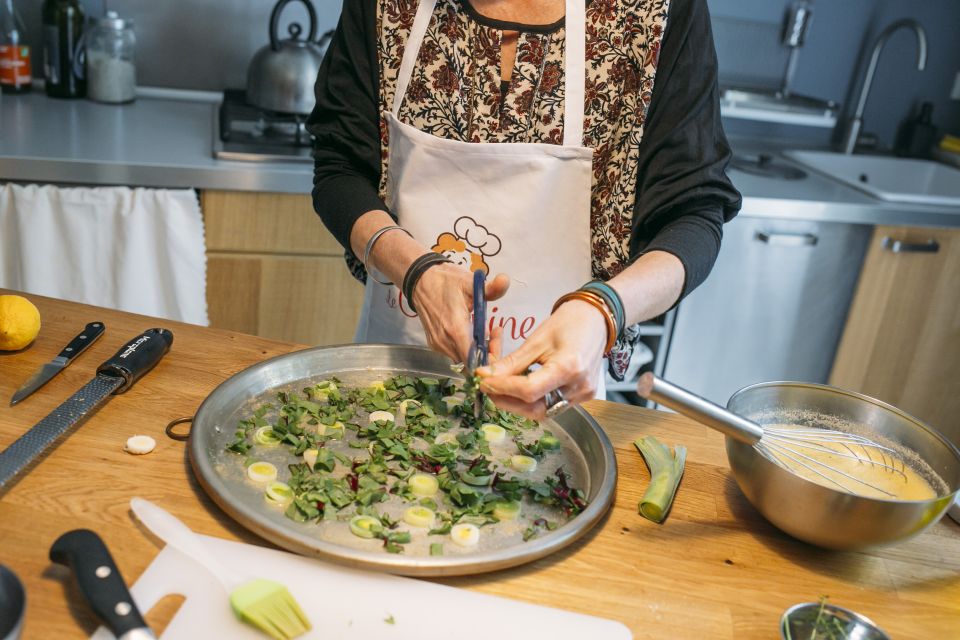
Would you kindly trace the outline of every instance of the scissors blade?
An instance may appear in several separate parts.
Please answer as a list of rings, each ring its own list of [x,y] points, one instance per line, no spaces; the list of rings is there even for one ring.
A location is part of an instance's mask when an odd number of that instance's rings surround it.
[[[468,359],[468,374],[474,377],[476,368],[486,365],[488,360],[488,348],[486,331],[485,272],[478,270],[474,272],[473,289],[473,341]],[[484,394],[480,391],[479,385],[475,388],[474,409],[474,418],[478,420],[481,415],[484,402]]]

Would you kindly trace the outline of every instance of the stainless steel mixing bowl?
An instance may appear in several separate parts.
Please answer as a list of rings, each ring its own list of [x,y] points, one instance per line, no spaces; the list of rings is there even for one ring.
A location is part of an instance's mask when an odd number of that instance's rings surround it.
[[[933,499],[921,501],[886,500],[857,496],[803,479],[762,456],[753,447],[726,437],[726,448],[729,462],[738,485],[748,499],[771,523],[792,536],[815,545],[831,549],[855,550],[895,543],[918,534],[940,519],[954,501],[960,489],[960,451],[939,432],[895,407],[864,395],[824,385],[794,382],[766,382],[743,388],[730,398],[727,407],[731,411],[761,424],[776,422],[776,413],[795,410],[825,414],[869,429],[868,437],[881,436],[915,451],[948,485],[949,493]]]

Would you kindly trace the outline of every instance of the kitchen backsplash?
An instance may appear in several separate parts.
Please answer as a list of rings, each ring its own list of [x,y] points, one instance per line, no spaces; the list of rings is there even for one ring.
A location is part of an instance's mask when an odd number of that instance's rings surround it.
[[[891,145],[900,122],[910,111],[926,100],[934,104],[934,120],[942,130],[960,131],[960,102],[949,98],[954,79],[960,68],[960,0],[813,0],[813,21],[804,46],[801,50],[793,85],[795,92],[838,102],[845,106],[856,99],[865,67],[877,35],[889,24],[901,18],[914,18],[924,26],[928,36],[929,54],[926,69],[920,73],[916,68],[916,41],[913,34],[906,31],[893,35],[882,55],[865,114],[865,131],[877,134],[885,145]],[[779,28],[790,0],[707,0],[712,16],[722,81],[752,78],[777,86],[783,74],[787,51],[779,45]],[[799,137],[830,136],[830,131],[728,120],[725,125],[728,132],[752,135]]]
[[[883,55],[866,114],[866,130],[877,133],[885,143],[891,144],[898,124],[912,107],[926,100],[935,103],[934,121],[943,128],[960,132],[960,101],[950,101],[949,93],[960,64],[960,0],[815,0],[813,24],[801,53],[793,85],[796,92],[847,104],[859,87],[860,77],[876,35],[889,23],[904,16],[918,19],[928,31],[930,53],[927,68],[922,74],[915,69],[914,41],[911,33],[897,33]],[[83,0],[90,15],[100,14],[105,6],[135,20],[138,40],[138,82],[142,85],[218,91],[226,87],[244,87],[247,65],[254,53],[268,42],[268,22],[273,2],[268,0]],[[722,80],[751,79],[777,85],[787,56],[779,44],[779,27],[789,0],[708,0],[713,19]],[[731,120],[726,124],[730,133],[803,136],[825,135],[822,130],[755,125]],[[29,40],[39,44],[41,0],[14,0],[26,21]],[[335,26],[342,6],[339,0],[313,0],[319,17],[319,34]],[[306,12],[296,1],[287,8],[285,22],[294,19],[305,22]]]
[[[106,7],[134,20],[137,39],[137,80],[139,85],[218,91],[228,87],[244,87],[248,63],[258,49],[269,43],[268,28],[273,2],[269,0],[81,0],[90,15],[100,15]],[[40,43],[41,0],[14,0],[26,23],[30,42]],[[318,16],[319,33],[336,26],[341,7],[339,0],[312,0]],[[280,31],[281,37],[287,37],[286,24],[294,19],[307,28],[307,14],[301,3],[293,2],[285,9]]]

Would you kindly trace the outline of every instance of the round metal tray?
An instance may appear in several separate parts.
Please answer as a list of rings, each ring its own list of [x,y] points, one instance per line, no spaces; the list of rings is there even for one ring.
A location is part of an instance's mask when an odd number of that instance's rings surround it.
[[[611,443],[597,423],[580,407],[564,412],[548,423],[550,429],[566,432],[582,457],[585,472],[580,484],[590,501],[587,509],[555,530],[523,543],[468,555],[429,557],[413,557],[361,550],[334,544],[310,535],[310,529],[264,507],[262,497],[252,497],[250,489],[225,474],[225,447],[233,438],[239,420],[247,415],[252,405],[272,398],[272,391],[297,383],[337,375],[368,375],[369,381],[403,373],[422,376],[455,377],[446,358],[425,348],[394,345],[365,344],[314,348],[276,357],[249,367],[223,382],[202,403],[193,421],[188,447],[192,467],[200,483],[215,502],[236,521],[258,535],[286,549],[352,566],[414,576],[443,576],[482,573],[525,563],[545,556],[572,543],[587,532],[601,519],[612,503],[616,484],[616,463]]]

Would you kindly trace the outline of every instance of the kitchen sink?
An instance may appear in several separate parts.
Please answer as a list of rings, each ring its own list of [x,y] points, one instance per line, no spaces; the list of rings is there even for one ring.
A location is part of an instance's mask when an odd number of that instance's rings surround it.
[[[829,152],[803,151],[786,151],[784,155],[812,170],[885,201],[952,206],[960,206],[960,171],[931,161],[882,156],[852,155]]]

